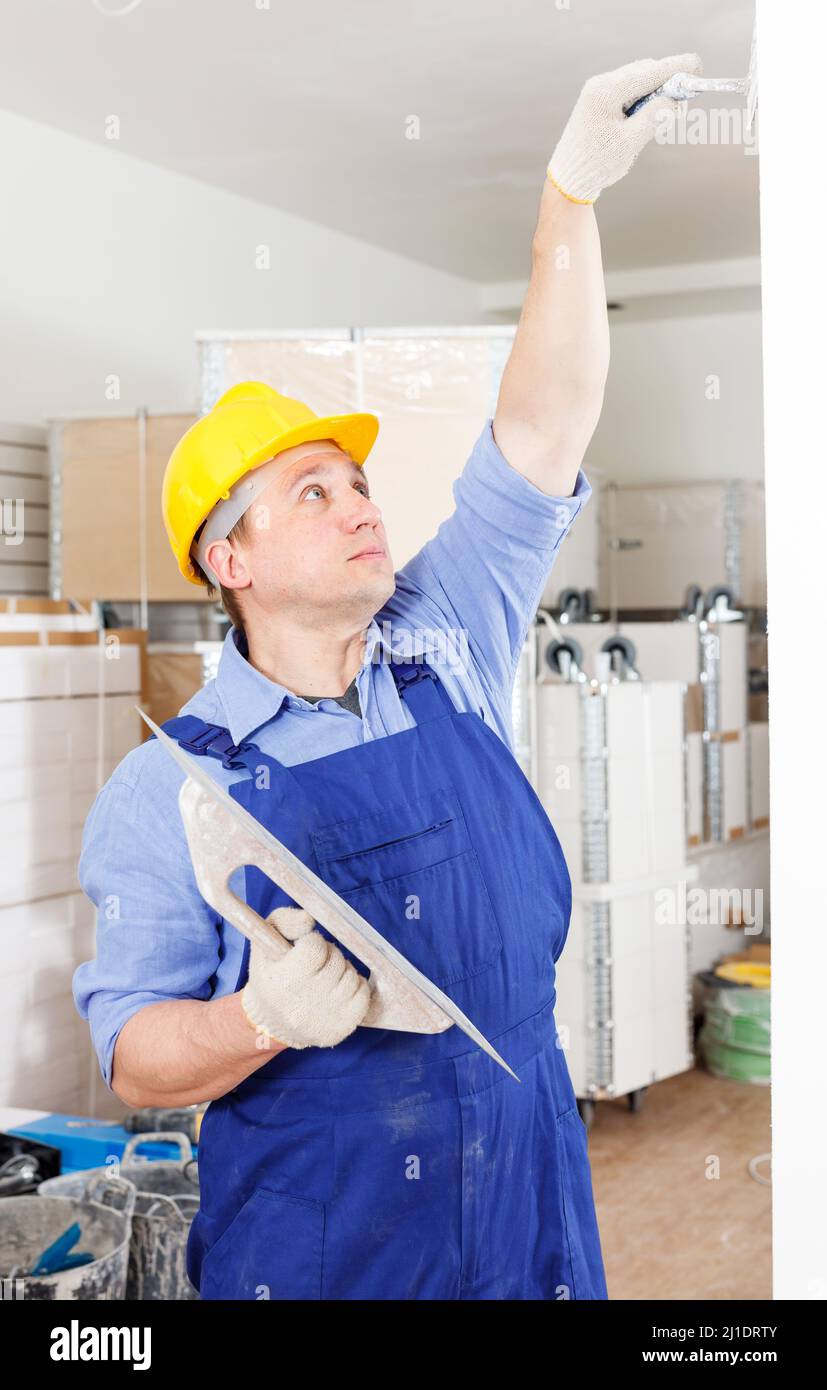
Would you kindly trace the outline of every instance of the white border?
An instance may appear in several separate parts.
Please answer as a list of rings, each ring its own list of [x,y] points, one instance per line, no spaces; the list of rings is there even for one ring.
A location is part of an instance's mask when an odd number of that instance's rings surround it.
[[[824,6],[809,0],[758,0],[758,45],[768,597],[772,904],[772,1073],[773,1297],[782,1300],[827,1298],[827,1124],[827,1041],[827,917],[823,879],[827,857],[825,694],[827,690],[827,641],[822,630],[827,485],[824,444],[827,355],[825,347],[827,229],[824,182],[827,17]]]

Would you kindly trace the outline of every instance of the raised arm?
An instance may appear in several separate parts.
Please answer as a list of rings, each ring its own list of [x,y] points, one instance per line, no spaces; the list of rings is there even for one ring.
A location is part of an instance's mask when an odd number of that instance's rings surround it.
[[[601,411],[609,360],[609,335],[599,233],[593,208],[566,200],[547,177],[532,247],[532,271],[514,342],[501,383],[493,425],[494,438],[509,463],[544,492],[557,497],[570,496]]]
[[[699,71],[698,55],[686,54],[660,60],[642,60],[587,81],[549,163],[531,250],[531,275],[511,354],[503,376],[493,423],[493,435],[507,461],[546,494],[569,497],[600,414],[609,362],[609,337],[600,242],[593,205],[603,188],[621,179],[655,133],[658,121],[676,104],[668,97],[656,97],[627,119],[624,108],[657,88],[676,71]]]

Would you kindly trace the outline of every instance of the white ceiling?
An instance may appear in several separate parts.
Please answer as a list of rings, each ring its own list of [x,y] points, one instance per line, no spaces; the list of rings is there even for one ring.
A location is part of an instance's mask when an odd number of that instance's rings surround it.
[[[567,0],[418,0],[382,5],[379,0],[318,0],[314,3],[250,0],[4,0],[0,103],[10,110],[103,144],[106,116],[120,119],[119,150],[272,205],[444,270],[486,282],[526,278],[528,250],[548,158],[584,79],[636,58],[698,50],[708,75],[739,76],[747,72],[753,0]],[[734,146],[651,145],[629,177],[600,196],[597,211],[609,270],[753,256],[758,252],[758,160]],[[421,139],[405,139],[406,119],[419,117]],[[107,18],[103,10],[128,10]]]

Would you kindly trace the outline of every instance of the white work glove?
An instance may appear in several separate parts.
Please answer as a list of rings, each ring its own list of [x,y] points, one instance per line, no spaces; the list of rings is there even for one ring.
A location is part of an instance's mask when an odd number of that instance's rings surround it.
[[[314,930],[316,920],[303,908],[286,906],[275,910],[268,919],[274,922],[281,934],[295,943],[283,958],[276,960],[255,943],[251,943],[248,980],[241,993],[243,1009],[250,1023],[274,1039],[296,1049],[334,1046],[352,1033],[362,1020],[370,1004],[371,990],[369,983],[345,957],[336,945]]]
[[[639,60],[607,73],[594,76],[586,82],[547,167],[547,175],[560,192],[574,202],[593,203],[604,188],[614,183],[626,174],[641,151],[654,135],[660,111],[677,107],[680,103],[664,95],[653,98],[629,118],[623,110],[641,97],[655,90],[676,72],[701,73],[701,58],[696,54],[688,53],[658,60]]]

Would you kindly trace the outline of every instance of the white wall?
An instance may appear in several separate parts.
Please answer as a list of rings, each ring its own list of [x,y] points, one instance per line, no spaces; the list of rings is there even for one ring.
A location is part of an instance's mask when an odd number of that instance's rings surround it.
[[[355,324],[473,323],[480,320],[477,286],[349,237],[119,153],[116,146],[93,143],[0,111],[4,212],[0,224],[0,272],[2,327],[0,338],[0,418],[30,423],[65,414],[127,414],[143,403],[155,411],[190,409],[198,405],[194,331],[217,328],[273,329],[346,327]],[[108,402],[104,386],[110,373],[120,377],[121,400]],[[256,269],[256,247],[269,245],[271,270]]]
[[[612,357],[603,413],[588,453],[587,463],[600,469],[607,481],[641,482],[692,479],[739,478],[763,480],[761,317],[756,311],[627,322],[611,317]],[[719,378],[719,399],[706,398],[711,375]]]
[[[0,276],[3,332],[0,336],[0,417],[33,424],[61,415],[128,413],[144,403],[154,411],[194,409],[199,401],[193,333],[199,329],[306,329],[366,324],[471,324],[482,321],[480,287],[354,239],[119,153],[116,146],[89,142],[0,111],[0,144],[5,174],[5,213],[0,223]],[[612,361],[604,411],[586,462],[612,479],[635,481],[726,476],[762,478],[760,315],[756,311],[628,322],[612,315]],[[269,245],[271,270],[256,269],[256,247]],[[706,400],[706,377],[720,376],[720,400]],[[120,401],[106,399],[106,378],[120,377]]]

